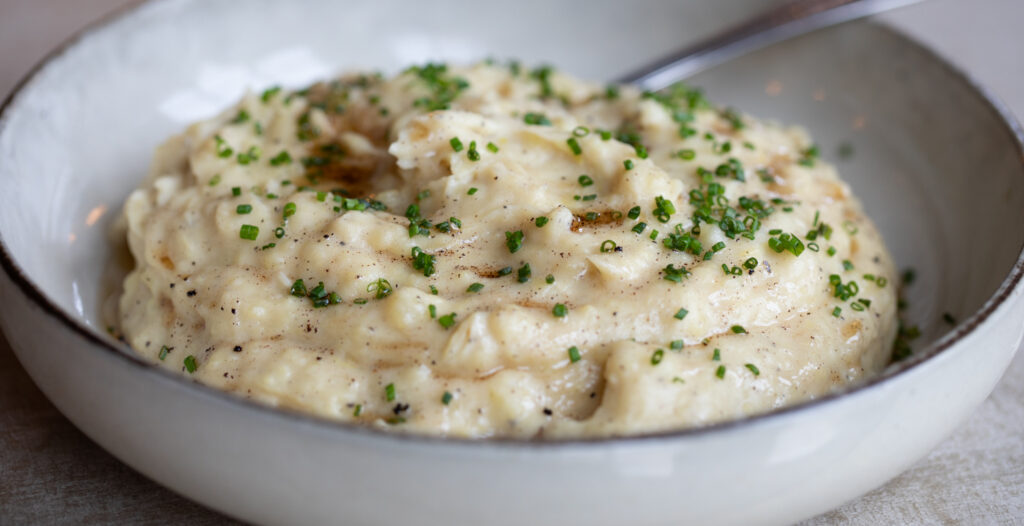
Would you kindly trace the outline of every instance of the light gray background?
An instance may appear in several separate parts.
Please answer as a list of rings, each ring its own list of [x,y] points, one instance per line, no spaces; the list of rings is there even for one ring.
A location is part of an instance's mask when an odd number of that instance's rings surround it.
[[[87,439],[62,417],[34,386],[0,334],[0,524],[224,524],[232,521],[179,497],[131,471]],[[994,392],[968,422],[927,457],[891,483],[806,524],[1024,524],[1024,353],[1019,354]],[[1024,115],[1024,0],[930,0],[881,17],[887,22],[926,42],[990,87],[1019,117]],[[130,0],[0,0],[0,94],[6,95],[38,60],[79,28],[130,2]]]

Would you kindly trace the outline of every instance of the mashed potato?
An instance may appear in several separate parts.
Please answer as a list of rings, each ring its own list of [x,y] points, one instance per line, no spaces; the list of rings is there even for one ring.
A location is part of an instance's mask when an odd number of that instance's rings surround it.
[[[579,81],[549,70],[483,64],[465,69],[427,64],[396,76],[350,75],[297,92],[272,89],[245,97],[237,106],[170,139],[157,153],[149,178],[126,202],[122,224],[135,262],[119,302],[120,329],[133,348],[148,359],[208,385],[271,405],[398,431],[469,437],[569,438],[629,435],[707,425],[818,397],[881,370],[887,363],[896,328],[894,271],[887,249],[855,199],[801,130],[773,125],[709,105],[699,91],[680,86],[658,95]]]

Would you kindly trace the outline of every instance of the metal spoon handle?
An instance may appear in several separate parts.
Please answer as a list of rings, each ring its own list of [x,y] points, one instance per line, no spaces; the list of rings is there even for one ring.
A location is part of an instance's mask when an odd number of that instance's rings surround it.
[[[659,90],[699,71],[774,43],[819,29],[913,3],[919,0],[793,0],[777,8],[770,10],[716,35],[618,79],[619,83],[632,83],[646,90]]]

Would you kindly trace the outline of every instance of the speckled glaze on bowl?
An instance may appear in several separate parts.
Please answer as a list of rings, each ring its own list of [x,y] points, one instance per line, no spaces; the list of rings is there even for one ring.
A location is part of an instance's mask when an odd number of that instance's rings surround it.
[[[0,116],[0,323],[21,362],[54,404],[95,441],[136,470],[188,497],[241,519],[266,524],[782,524],[819,513],[880,485],[916,461],[957,426],[990,392],[1023,339],[1022,248],[1024,244],[1024,158],[1019,127],[983,90],[928,51],[888,29],[868,23],[843,26],[779,45],[702,74],[693,81],[709,89],[712,98],[760,116],[807,126],[865,203],[901,266],[918,269],[907,316],[924,330],[914,357],[859,388],[771,414],[702,429],[625,439],[557,443],[477,442],[391,435],[258,406],[148,366],[106,337],[99,315],[101,277],[110,257],[104,231],[127,193],[144,174],[154,146],[191,120],[208,115],[232,101],[243,90],[280,82],[293,87],[342,69],[371,67],[389,70],[432,57],[463,61],[494,55],[549,63],[585,77],[609,78],[683,44],[763,2],[605,4],[521,2],[517,4],[440,2],[307,2],[169,0],[146,4],[85,34],[46,62],[5,105]],[[834,155],[841,143],[855,153],[846,161]],[[945,311],[963,321],[953,328],[940,320]]]

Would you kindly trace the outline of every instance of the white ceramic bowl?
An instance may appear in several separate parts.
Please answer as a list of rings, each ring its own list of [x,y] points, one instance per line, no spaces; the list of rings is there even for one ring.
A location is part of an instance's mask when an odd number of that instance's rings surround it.
[[[106,336],[99,314],[101,276],[110,256],[104,232],[128,191],[142,178],[154,146],[191,120],[208,115],[235,99],[242,89],[280,82],[295,86],[349,67],[393,68],[432,57],[464,61],[490,55],[548,62],[585,77],[610,78],[680,46],[720,22],[734,21],[757,2],[541,3],[384,2],[172,0],[150,3],[91,30],[45,62],[4,106],[0,120],[0,283],[2,328],[26,369],[56,406],[91,438],[133,468],[188,497],[246,521],[282,524],[730,524],[783,523],[820,513],[880,485],[921,457],[960,423],[990,392],[1022,340],[1023,324],[1024,171],[1020,128],[985,92],[930,52],[886,28],[862,22],[803,37],[709,71],[696,79],[715,99],[765,117],[807,125],[830,157],[839,143],[851,143],[855,154],[838,165],[876,220],[901,266],[915,266],[919,279],[909,290],[909,317],[924,329],[914,357],[857,389],[759,417],[696,430],[625,439],[563,443],[475,442],[398,436],[264,408],[146,365]],[[947,310],[962,320],[954,329],[940,320]]]

